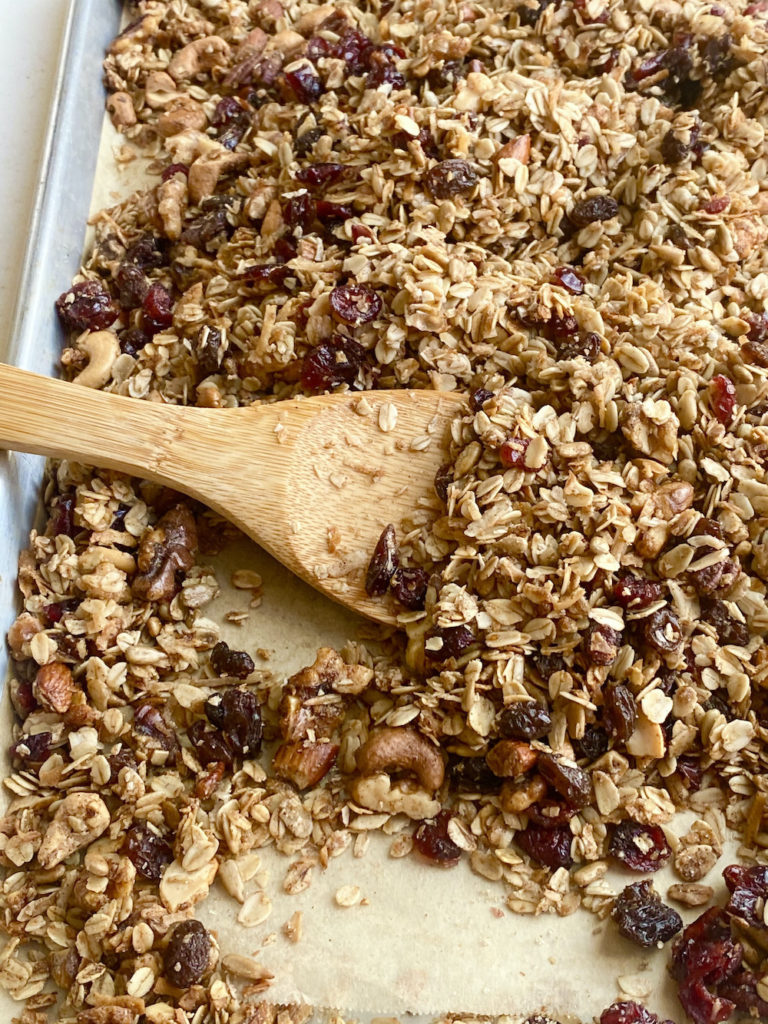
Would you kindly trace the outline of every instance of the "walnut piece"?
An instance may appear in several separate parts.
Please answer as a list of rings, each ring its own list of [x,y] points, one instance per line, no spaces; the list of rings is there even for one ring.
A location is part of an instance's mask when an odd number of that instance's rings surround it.
[[[194,564],[197,548],[197,532],[194,517],[187,506],[181,503],[176,505],[163,515],[154,527],[146,530],[142,536],[138,552],[137,562],[140,573],[133,579],[132,589],[134,596],[143,601],[169,601],[177,591],[176,572],[187,572]]]

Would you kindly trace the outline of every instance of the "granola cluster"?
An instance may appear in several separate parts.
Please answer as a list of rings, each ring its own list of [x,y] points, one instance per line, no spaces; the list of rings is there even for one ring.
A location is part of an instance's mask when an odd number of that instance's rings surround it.
[[[143,400],[218,408],[335,390],[405,387],[467,391],[471,408],[453,424],[449,456],[436,481],[438,515],[417,513],[406,536],[385,535],[368,578],[372,592],[396,603],[405,635],[385,636],[383,648],[320,649],[314,663],[284,682],[256,669],[250,652],[229,650],[205,610],[219,588],[204,560],[224,536],[212,513],[153,485],[63,462],[53,466],[45,494],[48,522],[19,560],[24,609],[10,630],[16,724],[10,806],[0,825],[2,923],[9,939],[0,956],[0,985],[26,1004],[24,1024],[39,1024],[56,997],[44,989],[50,978],[67,994],[60,1020],[88,1024],[280,1021],[263,1000],[270,976],[255,959],[220,951],[194,912],[217,876],[240,906],[240,924],[258,927],[271,911],[258,883],[259,849],[271,844],[292,859],[283,887],[294,893],[348,846],[363,854],[371,828],[392,836],[390,852],[452,865],[465,855],[475,873],[506,886],[510,909],[526,914],[594,909],[643,945],[671,938],[683,923],[644,881],[618,895],[605,878],[609,860],[646,873],[671,860],[680,879],[665,896],[686,907],[705,905],[727,826],[742,834],[745,859],[765,860],[765,687],[768,560],[768,200],[765,128],[768,37],[765,5],[641,0],[485,0],[481,3],[141,0],[105,58],[108,113],[127,141],[120,158],[147,157],[154,184],[95,217],[96,241],[79,278],[56,304],[69,340],[61,361],[69,379]],[[724,917],[694,938],[730,955],[712,999],[763,1012],[762,918],[733,905],[734,939]],[[638,1004],[622,1003],[603,1023],[652,1020]],[[700,815],[683,837],[662,828],[684,807]],[[751,874],[736,890],[768,897],[768,881]],[[704,1024],[716,1011],[690,1003],[685,1009]],[[285,934],[300,939],[300,919],[290,920]],[[691,972],[684,945],[676,969]]]

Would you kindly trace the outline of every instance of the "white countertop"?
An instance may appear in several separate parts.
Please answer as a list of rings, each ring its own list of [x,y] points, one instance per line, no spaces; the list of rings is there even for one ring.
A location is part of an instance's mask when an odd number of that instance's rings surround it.
[[[3,156],[0,162],[0,199],[3,211],[0,253],[0,350],[4,350],[10,332],[27,237],[27,230],[39,176],[40,162],[69,0],[0,0],[0,137],[3,142]]]

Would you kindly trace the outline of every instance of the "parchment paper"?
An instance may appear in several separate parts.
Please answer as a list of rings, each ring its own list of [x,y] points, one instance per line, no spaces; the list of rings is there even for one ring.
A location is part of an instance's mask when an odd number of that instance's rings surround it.
[[[305,1002],[320,1007],[334,1007],[353,1015],[466,1013],[526,1015],[544,1010],[561,1020],[590,1020],[621,994],[617,977],[657,1013],[679,1022],[684,1018],[666,974],[668,951],[645,951],[620,937],[615,926],[583,911],[562,919],[556,916],[523,917],[506,910],[504,886],[473,875],[465,863],[444,871],[410,857],[394,860],[387,855],[391,839],[373,834],[366,856],[357,860],[350,852],[332,861],[325,872],[316,867],[312,886],[301,895],[287,896],[281,887],[288,860],[271,849],[261,851],[262,869],[258,877],[274,907],[264,924],[248,930],[236,922],[239,905],[217,884],[196,912],[217,931],[221,951],[253,955],[276,976],[265,997],[274,1002]],[[317,646],[358,638],[369,625],[315,593],[245,539],[230,546],[220,557],[205,559],[217,568],[223,592],[205,613],[222,625],[222,636],[240,649],[267,648],[273,653],[265,666],[285,677],[313,660]],[[116,165],[112,150],[121,144],[108,122],[105,127],[93,209],[111,204],[137,186],[143,172],[140,162]],[[241,626],[225,621],[226,612],[247,608],[251,594],[227,585],[233,568],[251,568],[264,576],[264,601]],[[333,903],[335,890],[350,883],[361,887],[364,902],[344,910]],[[280,928],[297,909],[303,914],[303,937],[297,945],[288,941]],[[668,869],[653,877],[661,895],[675,879]],[[639,877],[618,871],[609,877],[617,890]],[[720,894],[720,868],[730,860],[726,852],[708,880]],[[7,705],[1,714],[7,738],[11,719]],[[7,1002],[0,1000],[0,1019],[10,1019]],[[689,921],[697,910],[682,915]]]

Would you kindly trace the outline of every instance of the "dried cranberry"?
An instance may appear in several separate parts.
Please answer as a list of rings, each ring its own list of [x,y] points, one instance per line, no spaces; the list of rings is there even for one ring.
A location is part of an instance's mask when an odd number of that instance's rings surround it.
[[[553,311],[548,320],[544,321],[541,327],[542,334],[549,340],[559,344],[571,341],[578,334],[579,328],[578,322],[572,314],[560,314]]]
[[[681,930],[683,922],[680,916],[675,910],[663,903],[650,881],[640,881],[626,886],[615,900],[611,916],[617,924],[622,935],[644,947],[651,947],[668,941]]]
[[[718,215],[724,212],[730,206],[730,198],[727,196],[718,196],[710,199],[701,206],[701,210],[705,213],[712,215]]]
[[[592,786],[591,779],[588,773],[574,763],[552,753],[542,752],[539,757],[537,764],[538,770],[542,777],[560,794],[570,807],[580,809],[588,804],[592,796]]]
[[[720,600],[705,597],[701,602],[701,618],[715,627],[720,643],[726,645],[746,646],[749,642],[750,633],[747,624],[736,620],[730,613],[726,604]]]
[[[343,324],[350,326],[359,326],[374,320],[381,314],[383,304],[381,297],[367,285],[353,284],[345,286],[337,286],[331,291],[329,300],[332,313],[336,320]]]
[[[504,738],[525,740],[529,741],[543,738],[550,730],[552,722],[549,710],[543,705],[534,700],[516,702],[504,708],[499,715],[498,720],[499,734]]]
[[[366,88],[377,88],[382,85],[390,85],[393,89],[403,89],[406,85],[406,80],[404,75],[394,67],[388,59],[382,59],[375,50],[371,56],[371,69],[366,78]]]
[[[239,279],[249,284],[277,287],[284,285],[291,272],[285,265],[277,264],[262,264],[249,266],[239,275]]]
[[[479,388],[472,393],[470,397],[470,407],[475,411],[480,411],[483,407],[485,403],[494,397],[494,392],[484,388]]]
[[[344,221],[348,220],[354,216],[354,211],[352,207],[348,205],[340,204],[321,199],[316,200],[316,213],[318,218],[321,222],[332,221],[330,222]]]
[[[427,188],[435,199],[446,199],[471,193],[477,184],[478,176],[476,172],[467,161],[460,159],[449,159],[438,163],[426,172],[424,180]]]
[[[390,582],[390,588],[395,599],[408,610],[424,610],[429,577],[428,573],[420,567],[399,567],[395,572]]]
[[[312,63],[316,64],[318,60],[328,56],[332,50],[332,45],[324,38],[320,36],[312,36],[307,42],[305,50],[305,55]]]
[[[164,182],[168,181],[178,173],[182,173],[188,177],[189,171],[188,165],[181,163],[171,163],[161,171],[161,180]]]
[[[220,640],[211,650],[210,661],[211,667],[216,676],[221,677],[229,676],[242,680],[246,679],[255,669],[254,662],[247,652],[239,650],[231,650],[228,644]]]
[[[342,32],[338,41],[332,49],[332,56],[345,61],[348,74],[358,74],[368,69],[371,54],[374,47],[372,41],[356,28],[348,27]]]
[[[254,757],[261,750],[262,724],[260,706],[254,693],[243,689],[236,688],[226,690],[220,698],[213,698],[205,702],[205,713],[211,723],[223,732],[227,745],[236,755]]]
[[[167,981],[179,988],[189,988],[199,982],[208,970],[211,959],[211,936],[201,922],[193,919],[176,924],[173,928],[166,948],[163,954],[163,973]]]
[[[365,583],[366,593],[370,596],[381,596],[386,593],[392,578],[399,565],[399,553],[394,524],[388,524],[382,532],[375,546],[367,571]]]
[[[448,499],[448,489],[454,478],[452,465],[447,464],[440,467],[437,471],[435,477],[434,485],[437,496],[445,503]]]
[[[343,383],[353,387],[356,383],[360,372],[366,362],[366,352],[358,343],[348,338],[337,336],[330,340],[322,343],[308,353],[304,360],[301,375],[302,387],[314,392],[326,391]]]
[[[553,273],[553,278],[555,282],[572,294],[579,295],[583,293],[585,284],[585,280],[580,273],[570,266],[564,265],[556,268]]]
[[[173,851],[170,844],[144,821],[137,821],[127,829],[121,852],[131,861],[140,877],[155,884],[160,882],[166,868],[174,859]]]
[[[537,825],[528,825],[526,829],[517,832],[514,837],[515,841],[522,851],[539,863],[552,869],[563,868],[570,868],[574,862],[571,853],[572,832],[566,825],[555,828],[542,827]]]
[[[614,583],[613,592],[613,597],[623,609],[637,610],[642,609],[659,600],[663,590],[659,583],[627,573]]]
[[[722,374],[718,374],[713,377],[710,383],[710,402],[714,416],[722,424],[727,426],[731,423],[736,402],[736,390],[732,380]]]
[[[510,468],[526,469],[525,462],[526,454],[531,442],[531,438],[509,438],[501,444],[498,450],[499,459],[504,467]]]
[[[420,145],[423,152],[430,159],[439,159],[440,152],[436,142],[428,128],[424,127],[419,130],[417,137],[415,137],[404,132],[397,132],[392,138],[392,142],[395,148],[407,151],[411,143],[416,142]]]
[[[23,736],[10,747],[10,754],[14,764],[22,768],[28,768],[41,765],[51,754],[52,734],[48,731]]]
[[[290,228],[294,229],[299,228],[304,232],[308,230],[316,219],[316,204],[308,192],[302,192],[297,195],[290,197],[283,205],[283,217]]]
[[[481,793],[498,791],[503,780],[495,775],[488,767],[484,757],[472,757],[470,758],[458,758],[450,765],[449,772],[452,789],[462,792],[472,792]]]
[[[134,357],[152,340],[150,335],[138,328],[129,328],[119,333],[119,337],[120,351]]]
[[[618,202],[611,196],[603,195],[584,199],[576,203],[570,212],[569,217],[574,226],[580,229],[596,222],[601,222],[612,218],[618,214]]]
[[[54,536],[63,535],[74,537],[77,531],[74,519],[74,515],[76,503],[76,498],[74,493],[58,496],[53,505],[50,521]]]
[[[700,762],[689,757],[678,757],[676,769],[684,784],[691,792],[695,792],[699,790],[701,786],[704,772]]]
[[[12,677],[9,682],[10,695],[14,710],[23,721],[39,706],[34,695],[32,680],[28,679],[17,679]],[[51,618],[47,609],[54,607],[50,605],[45,609],[46,616],[51,623],[59,620]]]
[[[458,658],[461,654],[475,643],[476,638],[472,629],[466,625],[460,625],[453,627],[441,627],[435,626],[427,635],[427,640],[438,638],[442,641],[442,646],[437,650],[426,647],[425,652],[428,659],[441,662],[453,658]]]
[[[658,826],[646,825],[628,819],[616,825],[611,836],[609,847],[610,855],[622,861],[629,869],[640,872],[653,872],[664,866],[671,856],[671,850],[662,829]]]
[[[559,360],[568,360],[581,357],[591,364],[595,362],[600,352],[601,346],[600,336],[593,332],[589,332],[563,342],[558,345],[557,354]]]
[[[349,176],[352,169],[348,165],[330,162],[312,163],[304,168],[298,170],[295,175],[296,180],[303,184],[313,188],[324,188],[332,185]]]
[[[173,303],[170,293],[161,283],[154,283],[148,290],[144,298],[142,306],[143,312],[143,326],[149,333],[154,334],[164,330],[171,326],[173,322]]]
[[[613,1004],[601,1013],[600,1024],[659,1024],[658,1017],[641,1005],[633,1001],[621,1001]],[[663,1024],[673,1024],[668,1021]]]
[[[597,622],[590,621],[584,638],[583,647],[585,656],[589,665],[606,666],[612,664],[618,654],[622,641],[621,633],[608,625]]]
[[[661,653],[669,653],[678,649],[682,641],[682,631],[677,614],[671,608],[665,607],[654,612],[643,621],[643,634],[646,641],[651,647]]]
[[[762,909],[768,896],[768,867],[760,865],[745,866],[739,865],[730,865],[724,869],[723,875],[730,897],[725,909],[728,913],[754,924],[763,926]]]
[[[232,753],[221,734],[208,728],[203,721],[199,720],[191,725],[188,730],[188,735],[200,763],[204,766],[214,763],[221,763],[228,767],[232,761]]]
[[[749,1014],[750,1019],[768,1020],[768,1002],[761,997],[758,991],[758,984],[760,980],[752,970],[742,970],[735,974],[719,987],[719,997],[732,1003],[737,1009]]]
[[[634,696],[627,686],[619,684],[610,686],[604,691],[604,721],[611,733],[622,742],[626,742],[633,732],[636,719],[636,702]]]
[[[580,756],[590,762],[597,760],[605,754],[610,747],[610,737],[607,731],[600,726],[594,725],[588,725],[585,729],[584,736],[579,740],[575,742]]]
[[[531,823],[547,829],[554,829],[568,824],[575,814],[577,810],[564,802],[553,799],[544,799],[530,806],[526,812]]]
[[[104,330],[112,324],[118,315],[118,310],[111,297],[99,281],[87,280],[74,285],[56,300],[56,310],[65,329],[81,332]]]
[[[741,965],[743,951],[741,946],[732,940],[728,918],[722,910],[713,906],[687,927],[673,947],[671,973],[679,983],[679,999],[685,1011],[696,1024],[716,1024],[727,1019],[735,1007],[734,1003],[718,995],[718,988],[736,974]]]
[[[413,843],[416,850],[424,857],[432,862],[445,867],[451,867],[457,864],[461,856],[462,851],[460,847],[453,842],[448,833],[448,826],[453,816],[448,810],[441,810],[435,819],[423,822],[418,826],[413,836]]]
[[[285,80],[301,104],[310,104],[318,100],[325,90],[322,81],[310,64],[303,64],[293,70],[285,72]]]

